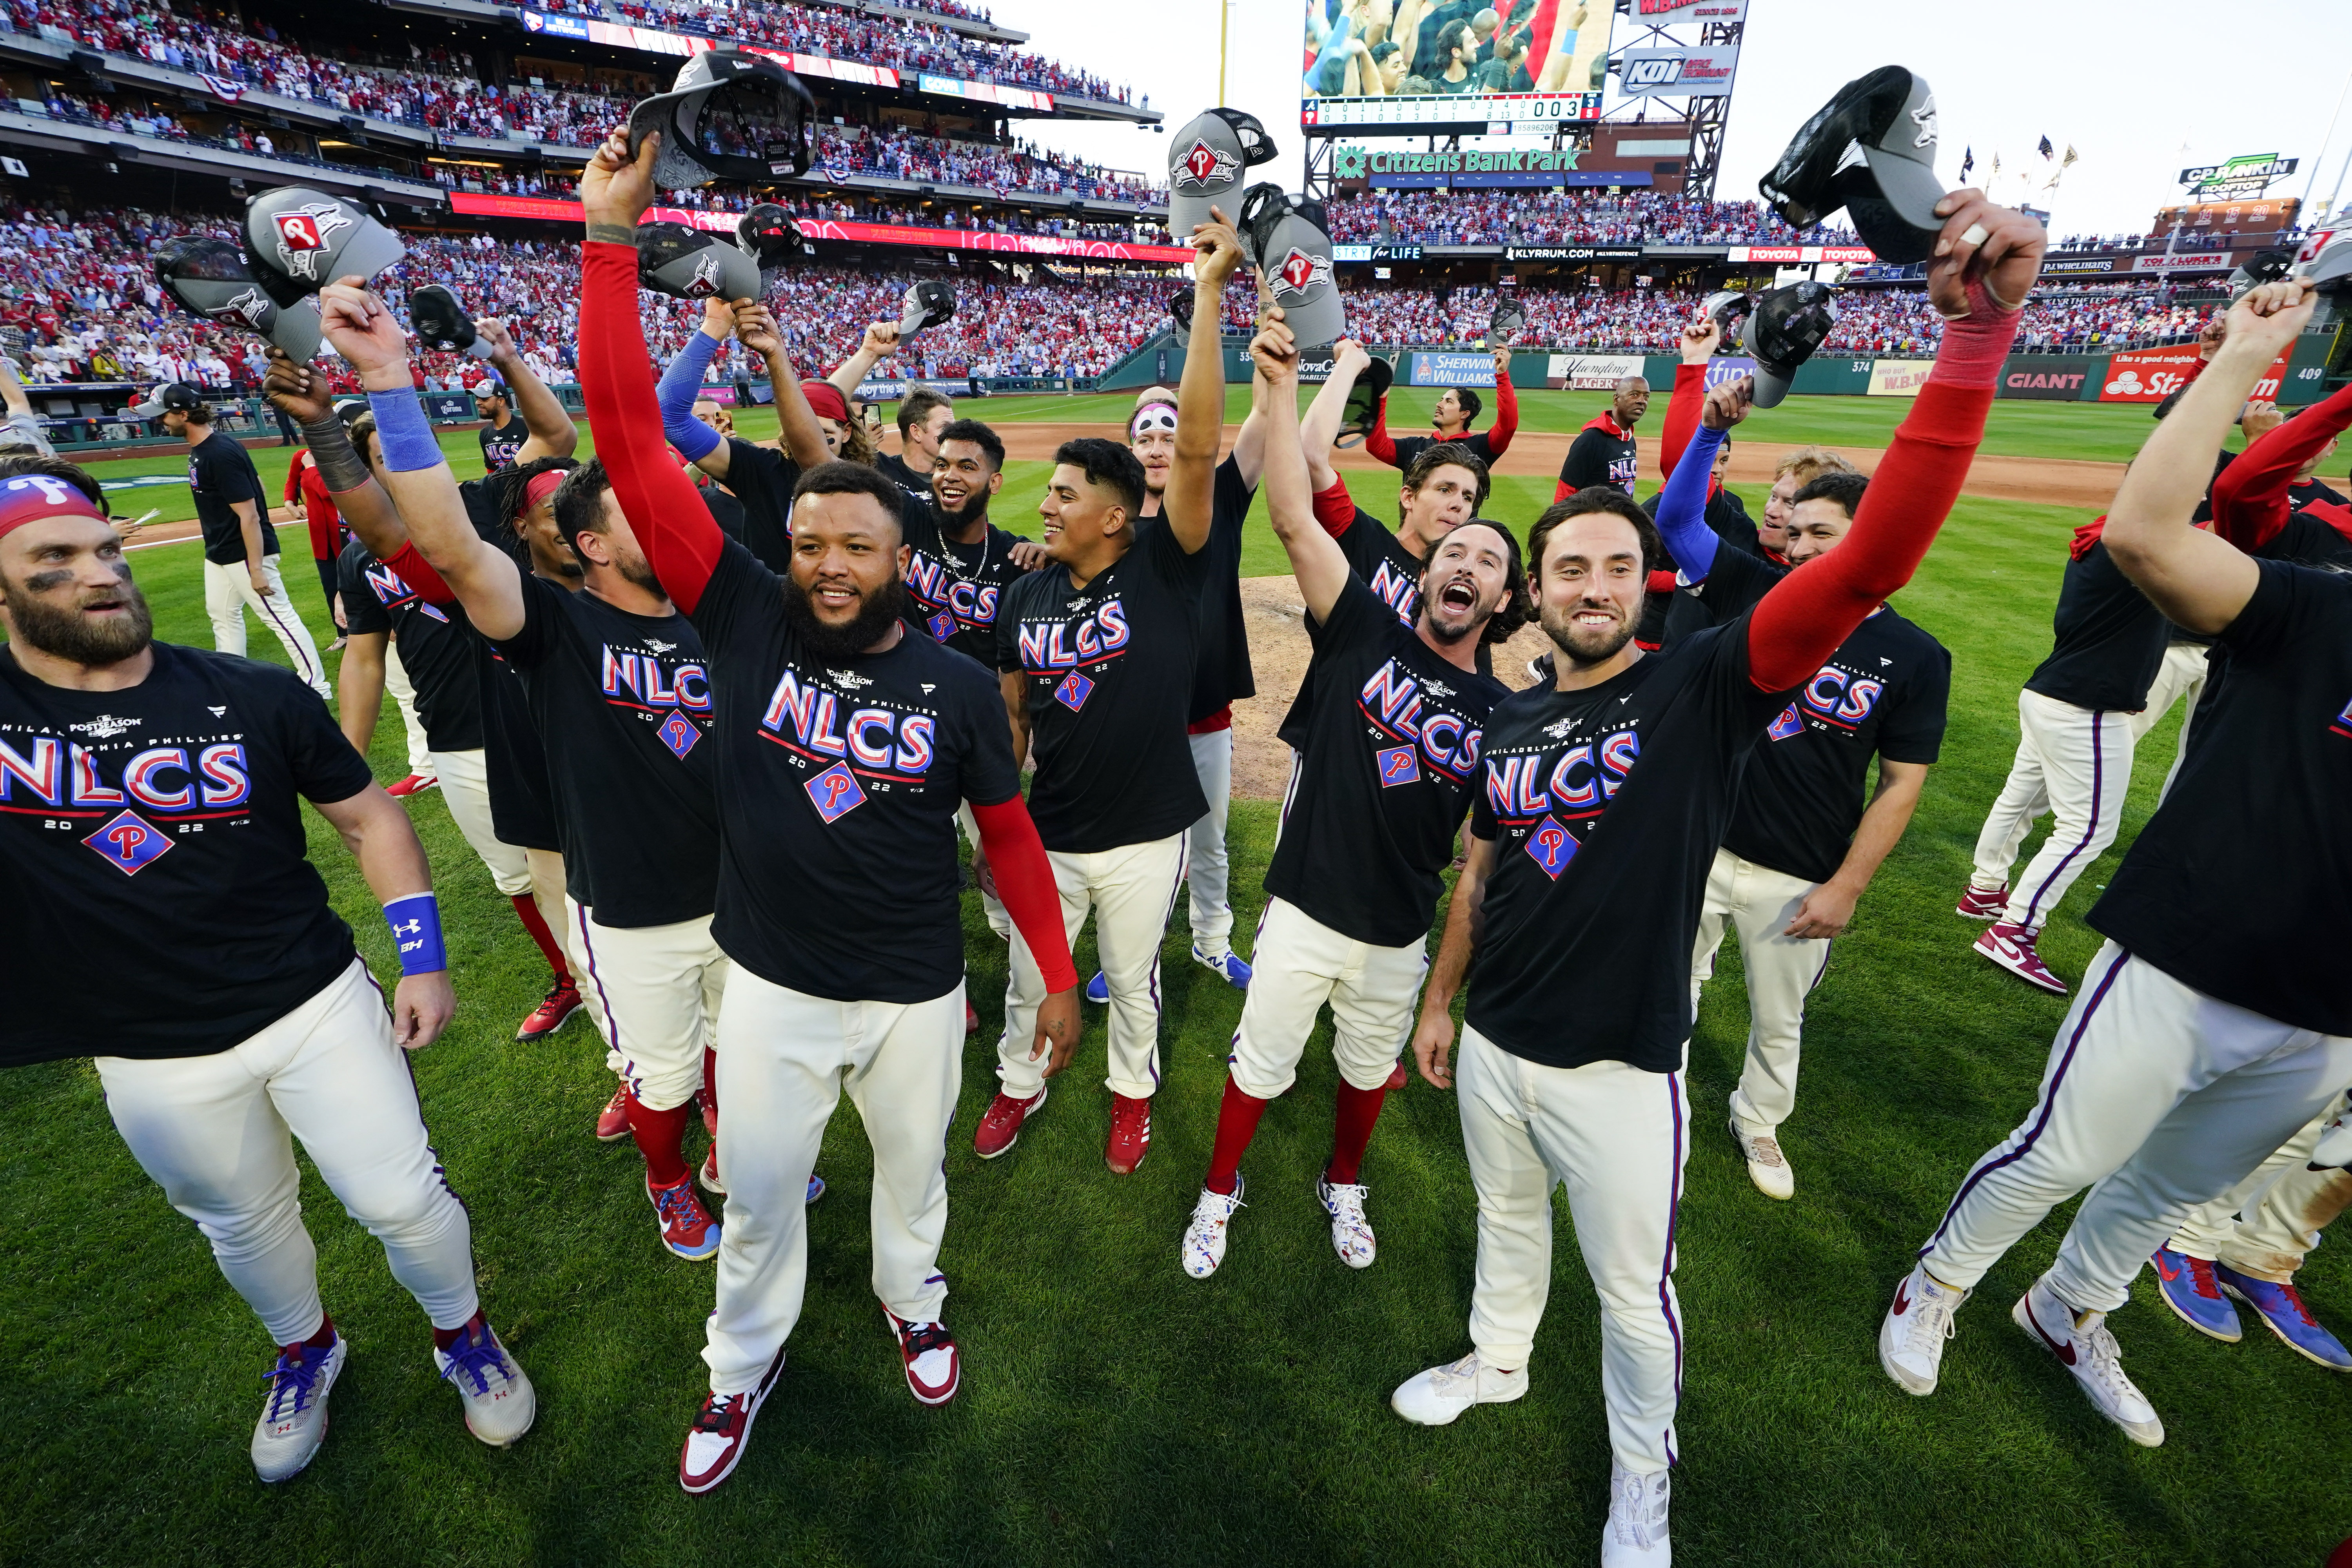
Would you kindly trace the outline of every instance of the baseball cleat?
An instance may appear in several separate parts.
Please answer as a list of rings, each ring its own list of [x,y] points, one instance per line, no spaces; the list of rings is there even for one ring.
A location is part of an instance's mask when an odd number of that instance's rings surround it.
[[[1087,1001],[1098,1005],[1108,1005],[1109,995],[1106,974],[1098,970],[1087,984],[1084,993]]]
[[[1019,1100],[999,1090],[982,1118],[975,1133],[974,1152],[982,1159],[993,1159],[1006,1152],[1017,1141],[1027,1117],[1044,1105],[1051,1086],[1042,1086],[1035,1095]]]
[[[826,1182],[819,1175],[812,1173],[806,1185],[804,1195],[804,1206],[813,1205],[823,1197],[827,1190]]]
[[[1672,1559],[1668,1531],[1670,1471],[1633,1474],[1612,1461],[1610,1511],[1601,1540],[1601,1568],[1669,1568]]]
[[[498,1447],[509,1447],[530,1429],[535,1417],[535,1390],[478,1311],[460,1331],[460,1337],[449,1350],[434,1349],[436,1369],[457,1388],[463,1399],[467,1428],[481,1442]]]
[[[2120,1427],[2132,1441],[2149,1447],[2160,1446],[2164,1436],[2161,1423],[2150,1404],[2122,1371],[2118,1343],[2105,1325],[2105,1312],[2088,1312],[2078,1316],[2049,1289],[2045,1279],[2038,1279],[2012,1307],[2011,1318],[2064,1364],[2099,1412]]]
[[[944,1404],[954,1395],[960,1385],[960,1353],[951,1335],[940,1321],[912,1321],[900,1319],[884,1304],[883,1310],[901,1350],[908,1384],[919,1402],[930,1406]]]
[[[599,1142],[612,1142],[628,1139],[631,1135],[627,1117],[630,1091],[626,1081],[623,1080],[599,1113],[595,1124],[595,1136]]]
[[[541,1004],[519,1026],[516,1036],[518,1043],[532,1043],[548,1037],[564,1026],[582,1006],[583,999],[575,983],[566,977],[552,984]]]
[[[2282,1342],[2307,1359],[2332,1371],[2352,1372],[2352,1353],[2312,1316],[2294,1286],[2259,1279],[2218,1264],[2213,1268],[2221,1288],[2230,1296],[2248,1303]]]
[[[705,1160],[698,1170],[696,1180],[703,1190],[715,1195],[725,1196],[727,1190],[719,1173],[716,1144],[707,1152]]]
[[[1475,1351],[1454,1363],[1427,1369],[1400,1385],[1391,1394],[1391,1405],[1400,1416],[1417,1425],[1440,1426],[1450,1424],[1474,1404],[1513,1402],[1524,1395],[1529,1384],[1525,1367],[1507,1372],[1486,1366]]]
[[[2243,1332],[2237,1314],[2219,1284],[2213,1262],[2186,1255],[2168,1247],[2159,1247],[2150,1258],[2158,1277],[2159,1294],[2168,1308],[2184,1321],[2200,1331],[2222,1342],[2239,1342]]]
[[[1879,1352],[1883,1368],[1897,1384],[1915,1395],[1927,1395],[1936,1390],[1944,1347],[1956,1331],[1954,1315],[1971,1292],[1954,1289],[1935,1280],[1921,1262],[1899,1283],[1879,1334]]]
[[[742,1458],[755,1415],[778,1379],[786,1357],[781,1346],[755,1389],[745,1393],[708,1394],[691,1426],[680,1456],[679,1479],[682,1489],[691,1495],[707,1492],[726,1479]]]
[[[404,798],[438,786],[437,775],[411,773],[385,787],[385,794],[395,798]]]
[[[1106,1163],[1114,1174],[1132,1174],[1148,1154],[1150,1135],[1150,1101],[1147,1099],[1136,1099],[1114,1093],[1110,1128],[1105,1149]]]
[[[719,1247],[720,1227],[701,1203],[691,1180],[682,1180],[671,1185],[656,1189],[649,1182],[646,1191],[656,1212],[661,1243],[675,1255],[693,1261],[712,1258]]]
[[[1364,1202],[1369,1189],[1361,1184],[1333,1184],[1318,1173],[1315,1189],[1317,1199],[1329,1215],[1332,1246],[1341,1261],[1353,1269],[1369,1268],[1377,1256],[1374,1234],[1364,1213]]]
[[[1751,1183],[1767,1196],[1782,1202],[1793,1197],[1794,1175],[1773,1133],[1748,1133],[1735,1118],[1728,1122],[1729,1131],[1742,1152]]]
[[[968,1037],[978,1030],[980,1021],[979,1016],[973,1005],[967,999],[964,1009],[964,1032]]]
[[[1971,884],[1965,888],[1956,908],[1955,913],[1963,918],[1985,921],[2000,921],[2005,914],[2009,900],[2009,892],[2006,884],[1992,889],[1979,889]]]
[[[253,1434],[249,1453],[259,1479],[266,1483],[284,1482],[303,1470],[321,1446],[329,1426],[328,1394],[348,1358],[348,1342],[339,1331],[332,1344],[322,1349],[301,1343],[284,1347],[265,1380],[268,1386],[264,1409]]]
[[[2052,994],[2064,995],[2068,986],[2049,970],[2037,952],[2038,933],[2024,927],[1998,921],[1973,942],[1974,950],[2029,984]]]
[[[1388,1091],[1393,1092],[1404,1089],[1409,1081],[1407,1070],[1400,1058],[1393,1068],[1385,1086]]]
[[[1230,952],[1214,956],[1204,953],[1196,943],[1192,950],[1192,955],[1195,961],[1217,974],[1234,988],[1246,991],[1254,972],[1247,963]]]
[[[1185,1272],[1195,1279],[1207,1279],[1220,1267],[1226,1249],[1229,1223],[1234,1212],[1244,1205],[1244,1181],[1237,1171],[1234,1190],[1230,1194],[1218,1194],[1204,1188],[1201,1193],[1180,1245],[1180,1259]]]

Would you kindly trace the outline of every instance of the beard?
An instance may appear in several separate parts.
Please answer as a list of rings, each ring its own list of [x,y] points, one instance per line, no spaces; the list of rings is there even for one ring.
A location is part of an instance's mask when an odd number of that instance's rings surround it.
[[[1423,616],[1430,634],[1436,641],[1450,647],[1483,631],[1493,616],[1493,608],[1479,608],[1477,583],[1465,574],[1459,574],[1438,585],[1434,596],[1423,596]],[[1457,610],[1444,602],[1445,592],[1456,583],[1466,584],[1472,598],[1467,608]],[[1461,617],[1458,621],[1440,618],[1458,614]]]
[[[904,583],[897,578],[863,597],[856,615],[848,622],[835,626],[820,619],[809,594],[795,581],[788,577],[782,582],[782,601],[789,626],[811,655],[821,661],[844,661],[857,657],[883,637],[893,622],[903,618],[908,602]]]
[[[935,489],[933,493],[933,504],[943,531],[961,531],[986,517],[991,498],[985,489],[977,489],[968,492],[961,509],[950,510]]]
[[[152,611],[127,574],[119,588],[83,595],[74,607],[61,606],[21,590],[16,584],[0,577],[0,600],[7,608],[16,636],[32,647],[53,658],[86,667],[106,666],[130,658],[147,649],[152,642]],[[83,613],[83,605],[112,597],[128,605],[128,616],[96,619]]]
[[[649,564],[641,558],[631,560],[616,560],[614,568],[625,580],[639,589],[666,598],[667,595]]]
[[[1580,601],[1564,608],[1543,605],[1539,617],[1542,627],[1559,649],[1575,663],[1589,665],[1601,663],[1616,655],[1633,637],[1637,624],[1632,616],[1622,615],[1615,626],[1601,631],[1577,626],[1572,617],[1588,608],[1606,607],[1615,611],[1615,606],[1593,606]]]

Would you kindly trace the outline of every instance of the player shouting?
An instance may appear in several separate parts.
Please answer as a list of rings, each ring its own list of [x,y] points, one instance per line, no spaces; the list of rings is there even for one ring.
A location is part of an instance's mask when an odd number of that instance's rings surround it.
[[[1963,190],[1938,204],[1947,217],[1929,295],[1949,320],[1934,373],[1892,443],[1848,535],[1727,625],[1703,629],[1649,657],[1633,642],[1655,541],[1647,515],[1612,486],[1583,490],[1548,510],[1529,537],[1540,618],[1559,654],[1553,683],[1507,697],[1488,718],[1469,857],[1455,889],[1413,1047],[1423,1074],[1441,1088],[1458,1083],[1465,1150],[1478,1196],[1478,1250],[1468,1355],[1408,1379],[1391,1402],[1408,1421],[1444,1425],[1475,1404],[1520,1398],[1551,1276],[1551,1188],[1566,1184],[1580,1245],[1602,1307],[1603,1379],[1614,1465],[1603,1563],[1666,1563],[1668,1473],[1684,1350],[1673,1276],[1687,1111],[1683,1074],[1691,1022],[1688,965],[1712,859],[1730,824],[1745,754],[1834,651],[1914,571],[1958,493],[2045,241],[2040,224]],[[1476,955],[1457,1067],[1448,1008]]]

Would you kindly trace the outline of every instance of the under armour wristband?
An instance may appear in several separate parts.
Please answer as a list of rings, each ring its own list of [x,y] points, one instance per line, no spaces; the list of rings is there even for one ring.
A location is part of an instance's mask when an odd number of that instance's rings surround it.
[[[331,494],[346,493],[364,487],[371,476],[349,437],[348,428],[341,417],[332,415],[317,424],[302,423],[299,426],[322,482]]]
[[[418,393],[412,386],[367,393],[369,404],[374,416],[384,468],[393,472],[415,471],[442,465],[446,461],[423,409]]]
[[[444,971],[447,967],[445,942],[435,894],[425,892],[399,898],[383,906],[383,913],[395,942],[403,974],[418,974]]]

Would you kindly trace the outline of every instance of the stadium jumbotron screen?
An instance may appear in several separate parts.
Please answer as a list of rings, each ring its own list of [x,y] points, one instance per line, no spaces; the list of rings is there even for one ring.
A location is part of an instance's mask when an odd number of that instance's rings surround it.
[[[1414,130],[1441,126],[1598,120],[1614,9],[1602,0],[1307,0],[1302,84],[1302,129]]]

